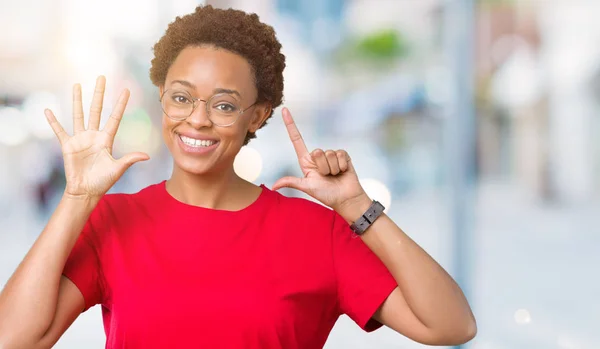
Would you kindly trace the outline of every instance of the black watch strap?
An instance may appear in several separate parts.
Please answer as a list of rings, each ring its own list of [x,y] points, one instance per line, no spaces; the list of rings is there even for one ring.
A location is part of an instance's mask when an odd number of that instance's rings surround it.
[[[373,200],[373,202],[367,211],[357,220],[350,226],[351,230],[358,235],[364,234],[365,232],[382,213],[384,212],[385,208],[380,202]]]

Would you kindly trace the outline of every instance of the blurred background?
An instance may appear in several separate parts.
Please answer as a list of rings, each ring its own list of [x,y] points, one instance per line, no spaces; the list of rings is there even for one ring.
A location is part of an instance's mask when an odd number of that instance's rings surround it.
[[[104,115],[108,115],[119,91],[126,86],[133,94],[116,139],[115,155],[137,150],[148,152],[153,160],[133,166],[111,192],[133,192],[169,177],[172,164],[160,135],[161,112],[158,93],[148,76],[153,45],[176,16],[186,14],[202,3],[254,12],[275,28],[288,60],[285,75],[285,104],[292,112],[309,148],[347,148],[368,193],[388,206],[388,214],[458,280],[471,302],[480,328],[477,337],[466,347],[481,349],[529,348],[583,349],[600,347],[600,286],[594,266],[600,265],[600,222],[597,218],[600,209],[600,119],[600,0],[211,0],[207,1],[183,0],[0,0],[0,286],[5,283],[45,224],[65,186],[60,148],[42,113],[45,107],[53,109],[67,129],[71,127],[71,88],[76,81],[83,85],[84,105],[89,106],[96,77],[102,73],[108,80]],[[236,162],[236,171],[249,180],[271,186],[279,176],[298,173],[296,160],[278,109],[274,118],[240,154]],[[365,335],[348,317],[341,317],[325,348],[416,348],[423,347],[385,329]],[[99,307],[82,315],[55,348],[104,348],[104,336]]]

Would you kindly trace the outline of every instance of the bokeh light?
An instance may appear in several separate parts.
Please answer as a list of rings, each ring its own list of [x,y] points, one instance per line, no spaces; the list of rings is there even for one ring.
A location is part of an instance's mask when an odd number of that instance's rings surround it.
[[[29,132],[23,118],[23,114],[19,109],[12,107],[0,107],[0,143],[10,146],[15,146],[25,142],[29,135]]]
[[[515,312],[514,316],[515,322],[520,325],[525,325],[531,323],[532,319],[530,313],[527,309],[519,309]]]
[[[236,173],[242,178],[248,181],[253,182],[260,176],[262,170],[263,164],[263,160],[261,155],[256,149],[246,146],[244,146],[240,151],[236,157],[234,161],[234,169]]]
[[[132,111],[125,114],[122,119],[116,138],[118,145],[118,150],[123,153],[136,152],[145,152],[150,156],[156,153],[160,146],[160,134],[152,122],[147,112],[142,108],[137,108]]]
[[[62,114],[58,97],[50,92],[43,91],[39,91],[31,94],[26,98],[23,104],[23,112],[27,126],[33,135],[41,139],[48,139],[55,136],[44,115],[44,109],[49,108],[57,117]],[[67,127],[69,125],[63,125],[63,127]]]
[[[385,208],[384,212],[388,212],[391,205],[392,198],[390,190],[379,180],[370,178],[360,180],[361,185],[371,199],[379,201]]]

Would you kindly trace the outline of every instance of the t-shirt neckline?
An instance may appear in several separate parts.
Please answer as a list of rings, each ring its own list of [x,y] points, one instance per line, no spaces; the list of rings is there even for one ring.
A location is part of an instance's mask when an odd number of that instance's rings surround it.
[[[226,210],[220,209],[215,209],[198,206],[191,205],[180,201],[174,197],[167,191],[166,186],[166,180],[164,180],[158,184],[159,189],[170,205],[176,205],[182,207],[187,210],[192,210],[198,212],[204,212],[218,214],[234,215],[245,214],[253,211],[257,209],[262,205],[265,200],[269,190],[263,183],[258,186],[262,189],[258,197],[251,203],[247,206],[239,210],[235,211]]]

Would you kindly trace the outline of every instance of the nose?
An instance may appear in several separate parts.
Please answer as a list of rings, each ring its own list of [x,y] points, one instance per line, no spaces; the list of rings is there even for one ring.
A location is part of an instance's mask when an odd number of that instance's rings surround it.
[[[205,102],[201,101],[196,101],[197,105],[196,105],[194,110],[190,116],[186,120],[189,125],[196,129],[204,127],[209,127],[213,125],[209,118],[207,111]]]

